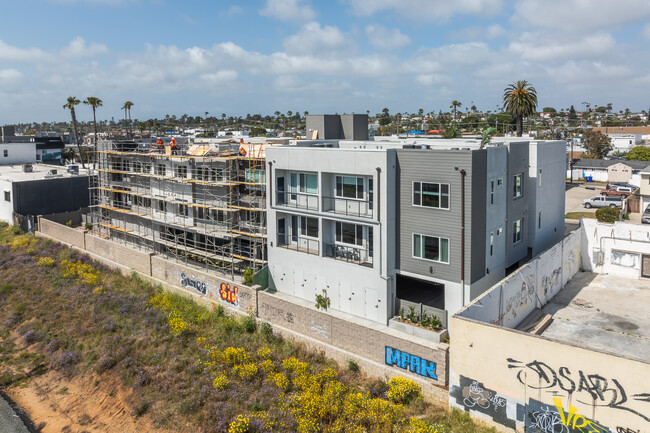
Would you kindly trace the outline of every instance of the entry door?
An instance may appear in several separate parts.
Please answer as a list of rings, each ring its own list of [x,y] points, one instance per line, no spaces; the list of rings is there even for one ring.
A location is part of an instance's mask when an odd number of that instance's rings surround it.
[[[285,180],[284,176],[282,176],[277,178],[276,183],[277,196],[276,199],[276,204],[286,204],[286,199],[287,201],[285,190]]]
[[[650,278],[650,255],[642,255],[642,259],[641,276],[646,278]]]
[[[278,221],[277,233],[278,241],[277,239],[278,245],[283,245],[287,243],[287,239],[286,224],[285,218],[279,218]]]

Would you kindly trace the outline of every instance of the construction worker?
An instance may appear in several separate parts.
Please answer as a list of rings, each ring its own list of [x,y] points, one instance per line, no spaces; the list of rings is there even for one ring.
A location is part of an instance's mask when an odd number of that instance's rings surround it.
[[[157,148],[161,153],[164,149],[164,144],[162,140],[163,139],[158,139],[156,143],[157,147]]]
[[[171,141],[171,147],[172,155],[177,155],[178,148],[175,137]]]

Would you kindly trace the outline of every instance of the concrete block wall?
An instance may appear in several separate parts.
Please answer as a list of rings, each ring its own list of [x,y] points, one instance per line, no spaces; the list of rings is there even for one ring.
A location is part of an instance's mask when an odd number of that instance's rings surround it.
[[[38,231],[47,236],[61,241],[83,250],[85,250],[85,237],[86,231],[76,228],[69,227],[41,217],[39,217],[38,224]]]
[[[167,260],[151,253],[144,253],[99,237],[85,231],[68,227],[42,218],[39,225],[39,234],[71,245],[114,267],[127,271],[131,269],[182,292],[212,303],[219,303],[239,313],[253,313],[260,319],[274,324],[284,333],[314,349],[323,351],[343,363],[355,358],[368,374],[384,378],[392,376],[407,376],[422,385],[424,393],[440,400],[445,400],[448,374],[449,345],[432,343],[363,319],[344,317],[340,314],[321,311],[306,301],[291,298],[283,294],[258,291],[259,286],[251,287],[222,278],[216,275]]]

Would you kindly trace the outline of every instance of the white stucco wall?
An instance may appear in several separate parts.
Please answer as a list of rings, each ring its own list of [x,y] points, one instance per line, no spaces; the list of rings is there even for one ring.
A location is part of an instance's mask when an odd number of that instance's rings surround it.
[[[36,143],[0,143],[0,165],[9,165],[16,164],[35,163],[36,161]],[[4,156],[6,150],[7,156]]]
[[[6,222],[12,225],[13,221],[13,199],[12,183],[8,181],[0,180],[0,221]],[[5,192],[9,192],[10,198],[9,202],[5,201]]]

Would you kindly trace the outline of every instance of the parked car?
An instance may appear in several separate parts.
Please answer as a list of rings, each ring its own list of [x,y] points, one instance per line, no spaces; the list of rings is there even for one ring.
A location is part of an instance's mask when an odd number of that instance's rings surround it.
[[[615,185],[611,185],[608,189],[603,189],[600,191],[601,195],[606,195],[619,196],[626,197],[632,194],[637,187],[631,187]]]
[[[637,186],[628,183],[620,182],[608,182],[606,186],[606,189],[615,189],[619,187],[623,187],[630,188],[634,191],[637,187]]]
[[[642,215],[641,220],[642,223],[646,224],[650,224],[650,206],[648,207],[647,207]]]
[[[594,197],[589,199],[585,199],[583,202],[584,207],[588,209],[594,207],[615,207],[622,208],[623,202],[622,198],[619,196],[605,196],[601,195],[601,196]]]

